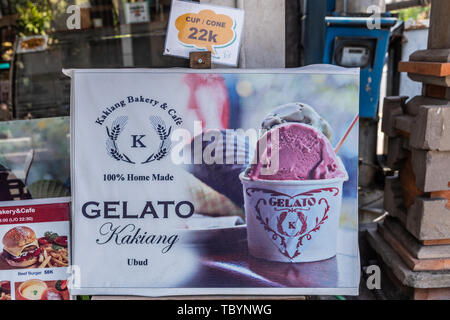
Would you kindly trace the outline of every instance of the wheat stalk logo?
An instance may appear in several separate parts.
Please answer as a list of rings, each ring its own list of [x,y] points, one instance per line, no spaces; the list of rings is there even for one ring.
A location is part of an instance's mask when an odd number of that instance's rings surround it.
[[[125,153],[120,153],[117,143],[119,136],[124,129],[128,121],[128,117],[124,116],[120,116],[114,120],[112,124],[111,129],[106,126],[106,131],[107,135],[106,146],[107,153],[113,158],[118,161],[123,161],[128,163],[135,164]]]
[[[166,128],[165,122],[158,116],[150,116],[149,119],[152,127],[155,131],[159,137],[161,141],[159,148],[157,152],[150,155],[146,160],[141,163],[144,164],[152,162],[160,160],[166,156],[170,150],[171,142],[169,138],[171,133],[172,127]]]

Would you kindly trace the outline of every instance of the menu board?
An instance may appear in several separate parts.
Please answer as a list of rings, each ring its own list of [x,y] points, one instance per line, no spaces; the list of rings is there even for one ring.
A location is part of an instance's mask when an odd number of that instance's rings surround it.
[[[359,264],[357,234],[357,195],[359,70],[328,66],[300,69],[250,70],[127,69],[113,70],[65,70],[72,80],[71,107],[71,156],[73,263],[79,271],[73,289],[73,294],[124,294],[152,296],[198,294],[357,294],[359,283]]]
[[[49,199],[0,202],[0,237],[2,241],[2,253],[0,257],[0,300],[69,300],[70,296],[67,284],[68,272],[70,257],[69,241],[70,229],[70,198],[53,198]]]

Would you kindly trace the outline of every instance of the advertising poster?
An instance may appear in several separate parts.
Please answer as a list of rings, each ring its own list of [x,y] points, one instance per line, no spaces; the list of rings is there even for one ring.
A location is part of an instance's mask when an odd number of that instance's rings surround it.
[[[172,3],[165,46],[164,54],[188,58],[191,51],[211,51],[211,61],[215,63],[233,66],[237,66],[243,25],[244,25],[244,10],[226,7],[206,5],[193,2],[179,1],[174,0]]]
[[[285,295],[302,294],[331,294],[354,295],[358,294],[359,276],[357,198],[358,130],[357,121],[359,101],[359,70],[328,66],[295,69],[249,70],[128,69],[114,70],[65,70],[72,80],[71,131],[71,156],[73,263],[78,271],[73,294],[186,295],[219,294]]]
[[[2,243],[2,253],[0,257],[0,300],[69,300],[70,296],[67,284],[70,255],[69,249],[70,221],[70,198],[55,198],[54,199],[7,201],[0,203],[0,236]]]
[[[125,4],[126,20],[128,24],[139,23],[147,22],[150,20],[149,16],[148,3],[146,2],[129,2]]]

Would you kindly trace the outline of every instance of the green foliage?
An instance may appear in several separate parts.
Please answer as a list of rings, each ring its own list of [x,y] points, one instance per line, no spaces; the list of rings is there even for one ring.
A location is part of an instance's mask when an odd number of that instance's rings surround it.
[[[413,21],[421,20],[429,18],[430,10],[430,6],[425,6],[427,7],[412,7],[392,12],[394,13],[398,13],[399,15],[399,19],[404,20],[402,21],[415,20]]]
[[[49,5],[46,1],[42,1],[36,4],[29,0],[25,1],[17,1],[17,8],[18,18],[16,21],[16,27],[18,31],[21,36],[45,34],[46,30],[50,29],[50,25],[52,20],[52,12]]]

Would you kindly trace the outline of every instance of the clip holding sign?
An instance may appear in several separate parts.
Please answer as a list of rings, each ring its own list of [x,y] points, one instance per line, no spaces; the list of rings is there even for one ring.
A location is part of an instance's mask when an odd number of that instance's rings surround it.
[[[190,64],[190,68],[197,69],[211,69],[211,52],[207,51],[194,51],[189,53]]]

